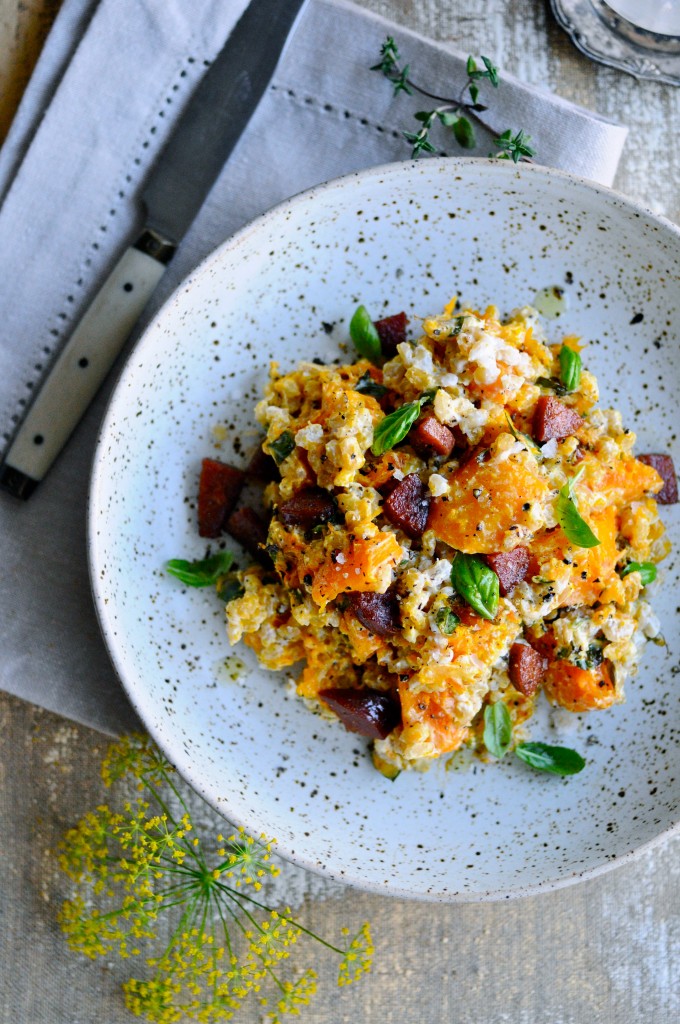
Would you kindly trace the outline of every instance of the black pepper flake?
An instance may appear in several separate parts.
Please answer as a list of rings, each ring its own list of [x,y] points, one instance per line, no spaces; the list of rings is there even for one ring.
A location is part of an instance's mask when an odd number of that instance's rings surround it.
[[[629,325],[634,325],[639,323],[643,321],[643,313],[637,312],[632,318]]]
[[[529,502],[525,502],[522,506],[522,510],[525,511],[529,511],[531,507],[531,503]]]

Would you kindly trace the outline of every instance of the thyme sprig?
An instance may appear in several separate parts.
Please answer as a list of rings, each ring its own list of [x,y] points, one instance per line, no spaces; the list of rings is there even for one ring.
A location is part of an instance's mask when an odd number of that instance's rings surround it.
[[[148,738],[131,735],[112,745],[101,769],[106,786],[133,780],[136,796],[123,802],[121,811],[101,804],[66,834],[60,849],[60,865],[75,884],[74,894],[61,905],[60,922],[71,948],[93,959],[117,953],[124,958],[144,955],[146,969],[123,985],[126,1005],[134,1014],[160,1024],[187,1019],[213,1024],[231,1019],[248,995],[258,999],[272,1024],[308,1003],[316,988],[316,972],[308,968],[292,980],[280,975],[280,966],[303,933],[340,957],[338,985],[350,984],[370,968],[373,953],[368,923],[342,945],[328,942],[293,919],[290,910],[274,910],[258,895],[266,878],[279,874],[267,838],[254,839],[241,829],[208,843],[196,832],[183,791],[168,762]],[[161,928],[161,916],[169,915],[168,926]]]
[[[488,106],[480,102],[479,81],[484,79],[494,88],[498,88],[500,81],[499,71],[488,57],[481,56],[482,67],[472,55],[468,56],[466,68],[467,79],[457,99],[438,96],[418,85],[411,76],[409,63],[401,67],[401,56],[394,38],[389,35],[381,46],[379,63],[370,68],[383,74],[392,84],[395,96],[402,92],[412,96],[415,92],[437,103],[437,107],[417,112],[414,116],[421,126],[417,132],[403,130],[402,135],[412,146],[411,156],[415,159],[422,153],[432,153],[437,151],[430,139],[430,132],[437,122],[452,132],[458,144],[464,149],[472,149],[477,144],[472,120],[492,133],[496,157],[513,161],[530,160],[535,154],[530,137],[522,130],[507,129],[502,132],[485,117]]]

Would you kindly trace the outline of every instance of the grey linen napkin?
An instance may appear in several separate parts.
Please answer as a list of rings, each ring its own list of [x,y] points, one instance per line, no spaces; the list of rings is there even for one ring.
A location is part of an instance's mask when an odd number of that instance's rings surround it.
[[[119,253],[139,228],[139,185],[205,67],[222,46],[247,0],[65,0],[0,156],[0,401],[0,431],[6,443],[47,366]],[[390,85],[369,71],[387,34],[393,35],[429,90],[456,96],[465,82],[465,58],[340,0],[309,0],[268,92],[175,257],[135,332],[136,337],[171,291],[207,253],[245,223],[274,204],[314,184],[357,169],[409,157],[400,132],[424,101],[409,97],[393,98]],[[3,625],[0,684],[6,691],[113,735],[137,723],[112,668],[100,635],[89,587],[85,523],[90,466],[98,427],[113,380],[108,381],[50,474],[26,505],[0,493],[0,615]],[[549,94],[505,77],[494,98],[493,115],[498,127],[530,130],[539,161],[611,185],[627,130]],[[480,131],[478,153],[488,154],[491,137]],[[436,140],[446,149],[444,134]]]

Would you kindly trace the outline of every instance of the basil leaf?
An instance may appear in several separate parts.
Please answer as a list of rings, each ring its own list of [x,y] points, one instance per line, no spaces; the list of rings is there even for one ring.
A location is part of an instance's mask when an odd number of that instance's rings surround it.
[[[359,305],[352,317],[349,327],[350,335],[358,353],[377,365],[382,361],[382,349],[379,334],[365,306]]]
[[[525,742],[516,745],[514,753],[523,761],[535,769],[563,776],[575,774],[581,771],[586,765],[585,759],[575,751],[569,748],[550,745],[538,742]]]
[[[225,604],[244,595],[245,590],[236,573],[231,572],[217,582],[217,594],[220,600]]]
[[[296,446],[294,436],[291,431],[285,430],[278,438],[273,441],[269,442],[269,449],[278,466],[292,453]]]
[[[453,132],[456,140],[463,149],[470,149],[474,148],[476,143],[474,131],[470,121],[463,117],[459,117],[453,125]]]
[[[646,586],[654,581],[657,575],[657,568],[655,564],[650,562],[640,562],[631,561],[619,572],[622,578],[634,571],[639,572],[641,580],[643,586]]]
[[[582,361],[579,353],[563,344],[559,352],[560,370],[560,378],[567,392],[572,392],[578,388],[581,378]]]
[[[484,726],[483,741],[488,751],[497,758],[501,758],[508,752],[512,739],[512,722],[506,705],[501,701],[486,705],[484,712]]]
[[[548,388],[554,391],[558,396],[563,397],[568,393],[566,386],[560,381],[559,381],[554,378],[538,377],[535,383],[545,388]]]
[[[540,446],[528,435],[516,430],[516,429],[509,414],[506,411],[506,418],[510,431],[515,439],[523,444],[532,453],[538,462],[542,461],[543,457]]]
[[[167,562],[165,566],[167,572],[177,578],[186,585],[197,587],[203,587],[216,584],[220,576],[225,575],[231,567],[233,560],[233,553],[226,551],[221,551],[216,554],[205,559],[191,562],[180,559],[174,559]]]
[[[378,456],[393,448],[396,444],[403,440],[418,417],[423,406],[432,401],[438,389],[434,388],[422,393],[420,398],[412,402],[406,403],[384,418],[375,429],[371,451],[374,455]]]
[[[593,532],[588,524],[578,512],[574,492],[574,488],[583,473],[583,467],[573,479],[560,489],[555,508],[556,517],[559,524],[570,542],[578,547],[591,548],[599,545],[600,541]]]
[[[387,393],[388,388],[374,380],[367,370],[359,379],[354,386],[354,390],[360,393],[367,394],[377,398],[383,397]]]
[[[450,609],[445,607],[438,610],[435,617],[436,624],[440,631],[444,635],[451,635],[460,623],[459,617]]]
[[[453,587],[477,613],[486,619],[492,621],[497,611],[499,600],[499,579],[496,573],[477,556],[458,552],[455,556],[452,564],[451,581]]]

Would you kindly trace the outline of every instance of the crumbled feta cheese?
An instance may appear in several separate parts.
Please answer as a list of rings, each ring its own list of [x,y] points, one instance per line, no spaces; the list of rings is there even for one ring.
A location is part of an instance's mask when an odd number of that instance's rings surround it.
[[[439,497],[447,493],[449,488],[448,482],[444,476],[434,473],[429,477],[428,485],[430,492],[434,497]]]

